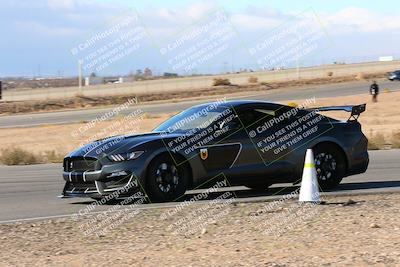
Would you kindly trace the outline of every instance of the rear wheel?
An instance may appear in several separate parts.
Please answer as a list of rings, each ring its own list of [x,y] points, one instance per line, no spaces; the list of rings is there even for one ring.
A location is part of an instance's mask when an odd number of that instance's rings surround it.
[[[186,164],[177,165],[169,154],[164,154],[154,159],[151,163],[148,170],[146,180],[146,192],[148,196],[152,202],[162,202],[171,201],[175,200],[184,195],[188,187],[189,181],[189,172],[185,165]]]
[[[317,145],[314,149],[314,156],[317,174],[318,182],[321,189],[331,189],[339,185],[341,181],[344,176],[346,167],[346,160],[345,156],[339,149],[332,145],[326,144]]]

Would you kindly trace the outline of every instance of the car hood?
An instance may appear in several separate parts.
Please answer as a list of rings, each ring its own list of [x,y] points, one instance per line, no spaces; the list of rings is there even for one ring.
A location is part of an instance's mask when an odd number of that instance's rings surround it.
[[[133,149],[138,146],[155,140],[159,140],[167,138],[176,138],[182,134],[167,134],[160,132],[152,132],[150,133],[141,134],[135,135],[125,135],[115,136],[95,141],[84,146],[70,153],[67,157],[92,157],[96,158],[103,157],[107,155],[130,152]]]

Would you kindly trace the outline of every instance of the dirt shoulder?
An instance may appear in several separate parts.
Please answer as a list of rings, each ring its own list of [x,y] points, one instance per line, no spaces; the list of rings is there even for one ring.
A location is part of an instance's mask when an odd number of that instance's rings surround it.
[[[383,92],[378,96],[379,102],[373,103],[369,94],[354,95],[341,97],[337,97],[316,99],[315,106],[336,106],[362,104],[366,102],[367,107],[365,112],[360,115],[359,120],[362,125],[363,132],[369,137],[371,137],[377,134],[383,134],[389,143],[392,134],[400,131],[400,110],[398,106],[400,102],[400,92],[396,91],[397,92]],[[329,116],[340,119],[349,119],[349,113],[339,111],[337,112],[333,112],[325,113]],[[301,103],[301,101],[297,101],[296,102]]]
[[[128,218],[118,225],[98,235],[94,234],[85,235],[81,226],[84,220],[98,226],[103,222],[93,216],[0,225],[2,248],[0,255],[0,266],[25,266],[29,265],[42,266],[371,266],[397,266],[400,261],[400,225],[400,194],[384,194],[380,195],[368,195],[348,197],[327,197],[325,205],[301,206],[294,200],[290,200],[265,210],[267,203],[228,204],[223,208],[224,216],[213,218],[198,213],[206,224],[191,234],[175,233],[169,226],[201,209],[204,204],[185,207],[173,216],[165,218],[166,209],[157,209],[123,212],[119,218]],[[283,219],[295,213],[300,215],[288,222]],[[275,231],[266,231],[274,227]]]
[[[243,93],[263,91],[284,88],[294,89],[308,85],[337,84],[347,82],[358,81],[361,79],[373,79],[385,77],[386,73],[376,73],[361,76],[361,78],[353,75],[340,77],[331,77],[279,82],[265,82],[243,85],[219,86],[214,86],[195,89],[188,87],[186,91],[179,90],[175,91],[143,94],[138,94],[98,96],[77,96],[73,98],[37,100],[27,101],[2,101],[0,107],[0,115],[5,115],[23,113],[54,111],[67,110],[83,108],[104,107],[126,103],[130,99],[136,97],[140,103],[144,103],[160,101],[169,101],[187,99],[192,99],[239,93]]]
[[[60,125],[45,125],[37,127],[23,128],[0,129],[0,139],[2,143],[1,149],[8,149],[19,147],[27,151],[37,153],[42,153],[48,151],[54,151],[62,159],[65,154],[91,141],[110,136],[119,134],[148,132],[167,119],[174,114],[162,114],[156,115],[144,114],[139,120],[129,119],[129,123],[126,122],[124,117],[116,117],[116,119],[99,122],[93,125],[88,122]],[[380,134],[384,137],[379,138],[380,146],[393,143],[394,134],[400,132],[400,109],[397,108],[400,101],[400,92],[393,92],[389,93],[382,93],[379,97],[379,103],[372,103],[369,94],[351,96],[330,98],[316,100],[315,106],[356,104],[367,103],[367,111],[361,115],[360,120],[363,132],[372,140],[377,139],[377,135]],[[347,119],[349,114],[342,112],[336,112],[330,116]],[[292,101],[286,101],[282,104],[287,104]],[[295,103],[301,104],[302,100]],[[68,140],[64,142],[59,140]]]
[[[38,162],[25,162],[28,163],[38,163],[61,162],[65,155],[78,148],[95,140],[117,135],[126,134],[137,134],[151,131],[157,126],[174,114],[164,114],[154,115],[141,113],[134,117],[130,117],[118,116],[111,120],[101,121],[95,123],[85,122],[61,125],[45,125],[36,127],[20,128],[0,129],[0,138],[2,142],[0,153],[3,156],[8,153],[7,160],[13,157],[21,157],[21,155],[9,155],[16,149],[21,149],[26,152],[35,154],[40,161]],[[45,159],[48,153],[53,155],[49,158]]]

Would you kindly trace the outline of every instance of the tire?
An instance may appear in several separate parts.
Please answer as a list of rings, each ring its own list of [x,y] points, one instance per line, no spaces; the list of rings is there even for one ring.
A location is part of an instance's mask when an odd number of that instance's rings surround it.
[[[339,185],[343,178],[345,174],[346,167],[347,161],[344,154],[337,148],[333,145],[327,144],[322,144],[316,146],[313,150],[317,173],[318,182],[321,189],[325,190],[334,188]]]
[[[146,177],[146,181],[145,192],[149,198],[151,202],[163,202],[174,201],[183,196],[187,189],[189,184],[189,171],[185,164],[181,164],[178,166],[169,154],[164,154],[155,158],[150,164],[147,173]]]
[[[262,182],[247,182],[243,185],[253,190],[262,191],[264,191],[268,189],[268,187],[272,185],[272,183]]]

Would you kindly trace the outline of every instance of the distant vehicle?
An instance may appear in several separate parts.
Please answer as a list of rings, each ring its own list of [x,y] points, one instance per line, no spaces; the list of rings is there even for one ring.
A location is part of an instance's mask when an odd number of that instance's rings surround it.
[[[338,185],[344,177],[365,172],[369,162],[367,147],[368,140],[362,132],[357,118],[366,109],[365,105],[323,107],[315,109],[305,109],[267,102],[238,100],[215,104],[216,102],[192,107],[167,120],[150,133],[124,136],[116,136],[96,141],[72,152],[64,160],[63,169],[63,177],[66,183],[63,192],[63,196],[100,198],[111,193],[128,187],[133,180],[137,180],[135,188],[130,188],[125,192],[128,197],[141,190],[153,201],[172,201],[183,195],[187,190],[195,188],[223,173],[230,185],[243,185],[252,189],[265,190],[271,185],[277,183],[299,183],[302,175],[305,153],[308,148],[313,148],[319,186],[323,189],[331,189]],[[336,110],[351,112],[350,118],[346,121],[341,121],[319,114],[320,111],[334,111]],[[195,146],[184,146],[190,142]]]
[[[177,73],[169,73],[165,72],[163,75],[163,77],[171,78],[175,78],[179,76],[178,75]]]
[[[400,70],[396,70],[396,71],[389,73],[388,78],[390,81],[399,80],[400,80]]]

